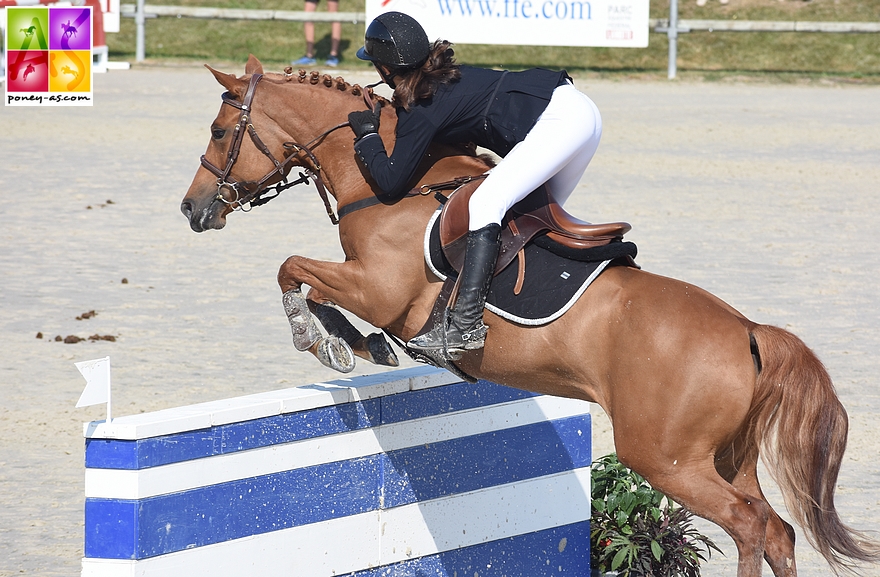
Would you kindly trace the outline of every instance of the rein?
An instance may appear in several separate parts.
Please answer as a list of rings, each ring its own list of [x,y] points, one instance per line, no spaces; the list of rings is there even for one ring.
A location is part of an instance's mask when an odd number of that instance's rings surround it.
[[[203,167],[218,177],[216,199],[230,206],[235,210],[249,211],[252,207],[264,204],[278,196],[282,191],[299,184],[307,183],[311,179],[319,193],[332,224],[336,225],[339,221],[330,204],[326,187],[321,174],[322,167],[311,149],[328,135],[338,129],[349,126],[348,122],[341,123],[325,131],[304,145],[293,142],[283,142],[284,151],[291,151],[279,162],[259,137],[249,117],[257,85],[262,78],[263,74],[253,74],[243,99],[239,103],[228,91],[222,95],[223,102],[240,110],[239,120],[234,129],[232,143],[227,156],[225,168],[221,169],[212,163],[203,154],[200,160]],[[232,168],[238,157],[245,132],[249,134],[252,141],[257,148],[273,162],[274,168],[263,176],[259,181],[239,182],[230,176]],[[301,153],[306,155],[312,166],[299,173],[299,178],[291,183],[286,180],[291,168],[291,164]],[[230,190],[235,197],[228,201],[223,195],[223,188]],[[266,183],[274,179],[274,186]]]

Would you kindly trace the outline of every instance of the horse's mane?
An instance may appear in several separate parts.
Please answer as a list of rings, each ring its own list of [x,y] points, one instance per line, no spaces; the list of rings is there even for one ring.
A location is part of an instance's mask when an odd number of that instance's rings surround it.
[[[265,73],[263,78],[277,84],[282,84],[295,81],[301,84],[308,84],[316,86],[321,86],[335,89],[341,92],[346,92],[356,97],[362,97],[365,90],[375,102],[381,102],[383,106],[387,105],[391,102],[386,98],[375,93],[371,87],[363,88],[357,84],[350,84],[341,77],[337,76],[335,78],[328,74],[317,71],[308,72],[304,69],[300,69],[295,73],[291,67],[286,67],[283,73]]]

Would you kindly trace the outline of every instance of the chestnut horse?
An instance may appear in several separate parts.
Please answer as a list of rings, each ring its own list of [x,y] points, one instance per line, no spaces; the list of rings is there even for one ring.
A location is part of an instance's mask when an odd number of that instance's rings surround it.
[[[519,326],[486,311],[489,329],[484,350],[467,351],[457,364],[470,375],[512,387],[599,403],[612,421],[618,459],[647,478],[652,485],[694,513],[720,525],[737,543],[739,577],[760,577],[764,558],[776,577],[796,577],[794,530],[767,503],[756,475],[759,450],[781,489],[789,512],[836,573],[860,562],[880,562],[880,545],[843,524],[834,507],[834,491],[847,439],[848,418],[824,366],[799,338],[782,329],[754,323],[715,296],[693,285],[630,267],[608,267],[567,314],[544,326]],[[309,285],[309,309],[333,303],[406,342],[424,326],[442,284],[425,264],[422,241],[428,221],[439,205],[434,197],[415,194],[394,204],[371,203],[377,191],[353,152],[353,133],[344,126],[348,113],[365,107],[361,88],[317,73],[264,74],[261,64],[251,56],[242,78],[210,70],[227,92],[211,128],[211,143],[181,206],[194,232],[222,228],[229,212],[261,197],[256,194],[298,167],[326,186],[345,215],[338,223],[345,262],[327,262],[292,255],[281,265],[277,279],[283,293]],[[470,151],[437,145],[430,150],[412,186],[483,173],[488,165]],[[391,106],[382,107],[380,133],[390,148],[394,141],[396,116]],[[356,342],[357,355],[370,359],[369,352]]]

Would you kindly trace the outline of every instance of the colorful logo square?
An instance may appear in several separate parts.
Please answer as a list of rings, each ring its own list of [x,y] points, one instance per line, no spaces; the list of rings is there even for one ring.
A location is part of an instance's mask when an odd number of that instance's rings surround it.
[[[59,6],[37,7],[7,6],[4,10],[6,18],[6,59],[5,106],[27,106],[92,105],[92,6]]]
[[[54,50],[91,50],[91,13],[87,7],[65,7],[51,10],[49,17],[49,49]]]
[[[7,65],[8,69],[6,82],[8,92],[48,92],[49,85],[48,51],[12,51],[7,52]]]
[[[49,8],[13,7],[7,7],[7,51],[16,50],[24,51],[33,50],[48,50]]]
[[[50,63],[49,92],[91,92],[91,51],[51,51],[50,56]]]

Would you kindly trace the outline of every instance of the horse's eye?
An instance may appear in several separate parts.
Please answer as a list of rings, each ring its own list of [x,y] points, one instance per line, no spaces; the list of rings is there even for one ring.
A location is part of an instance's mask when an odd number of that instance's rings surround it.
[[[213,139],[218,140],[222,140],[226,133],[226,130],[222,128],[217,127],[213,127],[215,128],[212,128],[212,135]]]

